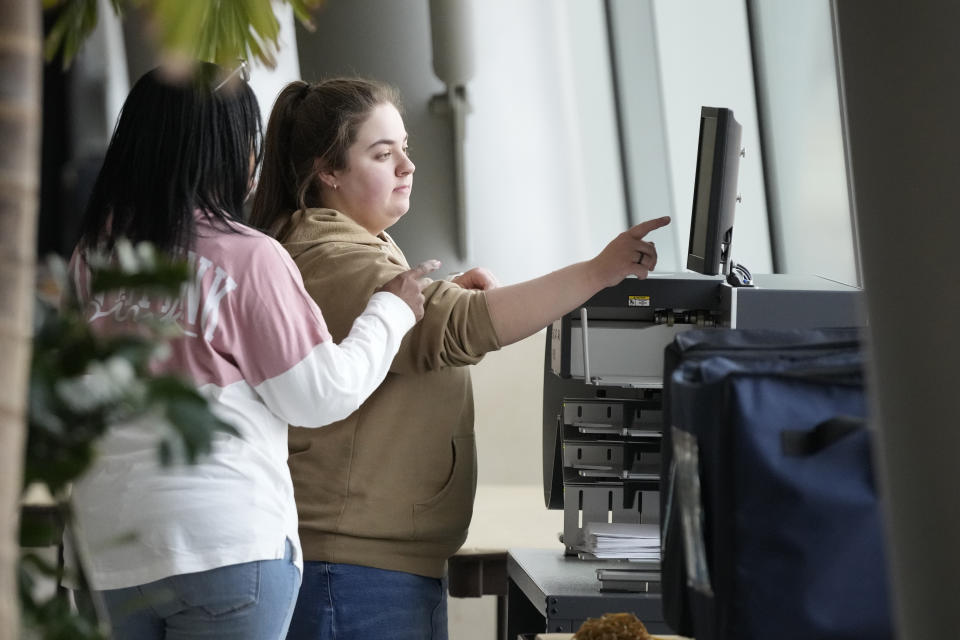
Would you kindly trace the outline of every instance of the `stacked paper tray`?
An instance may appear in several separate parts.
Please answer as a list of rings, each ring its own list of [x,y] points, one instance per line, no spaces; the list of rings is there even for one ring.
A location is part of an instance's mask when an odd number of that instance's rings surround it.
[[[587,526],[594,523],[656,524],[658,520],[662,410],[659,395],[651,394],[649,399],[607,397],[603,398],[564,399],[560,416],[560,441],[564,498],[564,542],[569,553],[586,551],[584,533]]]

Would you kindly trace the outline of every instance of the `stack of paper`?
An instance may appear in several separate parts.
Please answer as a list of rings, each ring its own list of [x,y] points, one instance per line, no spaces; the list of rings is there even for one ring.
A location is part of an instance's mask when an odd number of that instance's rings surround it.
[[[659,526],[655,524],[605,523],[587,523],[584,527],[584,540],[583,551],[601,559],[660,560],[660,543]]]

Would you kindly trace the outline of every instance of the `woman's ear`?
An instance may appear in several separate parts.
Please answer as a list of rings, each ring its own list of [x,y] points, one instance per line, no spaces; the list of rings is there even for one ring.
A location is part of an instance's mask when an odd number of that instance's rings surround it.
[[[313,173],[322,184],[329,188],[335,190],[339,188],[338,179],[335,172],[327,168],[323,167],[320,158],[316,158],[314,164],[313,169]]]
[[[335,176],[332,172],[321,172],[317,174],[317,176],[320,182],[325,186],[331,189],[335,190],[338,188],[338,184],[337,180]]]

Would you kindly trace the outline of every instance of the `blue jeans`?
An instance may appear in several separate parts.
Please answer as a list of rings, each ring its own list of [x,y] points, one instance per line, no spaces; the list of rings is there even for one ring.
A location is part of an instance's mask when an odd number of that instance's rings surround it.
[[[304,578],[287,638],[291,640],[447,640],[447,622],[446,579],[430,578],[408,573],[353,565],[322,562],[305,562]]]
[[[195,639],[250,640],[279,640],[283,638],[290,621],[300,582],[299,571],[292,561],[292,549],[289,540],[284,560],[265,560],[232,565],[201,572],[177,575],[136,587],[101,591],[109,614],[113,640],[191,640]]]

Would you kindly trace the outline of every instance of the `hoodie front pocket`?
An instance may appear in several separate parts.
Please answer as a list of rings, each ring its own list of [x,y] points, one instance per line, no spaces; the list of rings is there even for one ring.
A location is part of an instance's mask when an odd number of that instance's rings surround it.
[[[476,459],[474,434],[454,437],[451,443],[452,449],[453,464],[447,481],[440,491],[426,501],[414,504],[414,536],[415,540],[443,542],[462,537],[470,524],[476,481]]]

